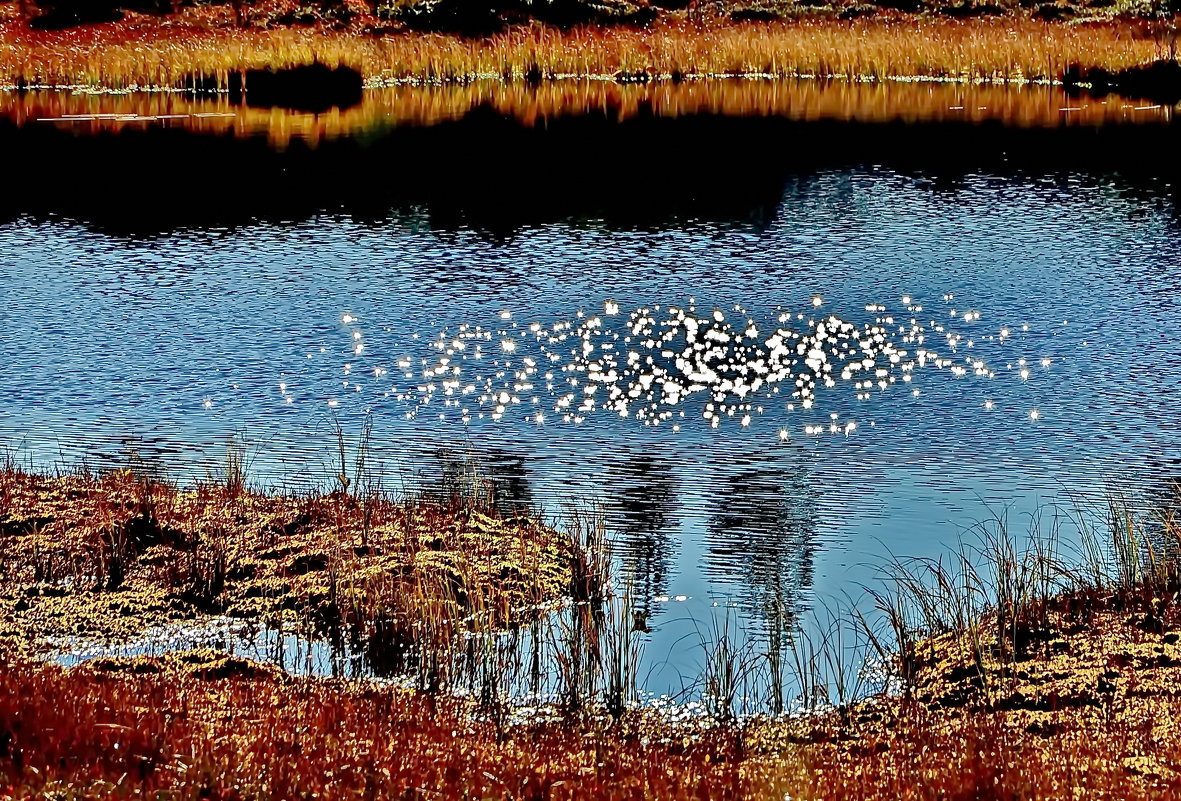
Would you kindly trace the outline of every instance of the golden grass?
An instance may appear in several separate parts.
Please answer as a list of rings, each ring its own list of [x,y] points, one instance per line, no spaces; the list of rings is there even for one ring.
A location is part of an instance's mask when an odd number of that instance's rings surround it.
[[[350,31],[236,29],[207,10],[190,10],[166,21],[134,15],[122,22],[54,32],[31,32],[11,17],[0,24],[0,81],[40,84],[85,84],[111,87],[180,86],[189,74],[215,76],[224,81],[230,72],[247,68],[282,67],[314,61],[353,66],[369,80],[469,80],[477,76],[520,77],[535,69],[544,75],[613,76],[620,72],[671,75],[764,74],[778,76],[809,75],[856,77],[917,76],[963,80],[1055,80],[1072,64],[1118,69],[1158,57],[1162,47],[1140,27],[1118,22],[1070,25],[1011,19],[965,21],[898,17],[877,21],[819,21],[735,24],[719,21],[697,24],[671,18],[645,30],[586,28],[565,32],[539,26],[523,26],[483,39],[404,33],[376,36]]]

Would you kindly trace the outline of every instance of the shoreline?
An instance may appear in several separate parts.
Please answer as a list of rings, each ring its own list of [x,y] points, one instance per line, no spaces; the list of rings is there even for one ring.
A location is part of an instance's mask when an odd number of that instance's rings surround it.
[[[805,715],[722,720],[669,710],[633,708],[616,717],[593,709],[531,713],[473,697],[463,698],[360,680],[291,676],[265,663],[209,651],[184,651],[143,658],[97,658],[71,668],[7,657],[0,664],[0,786],[17,799],[68,786],[76,798],[99,798],[130,776],[141,792],[166,792],[170,798],[285,798],[295,789],[314,788],[321,798],[344,798],[363,791],[380,796],[582,799],[790,798],[794,799],[1077,798],[1149,800],[1181,791],[1181,696],[1175,691],[1181,670],[1181,607],[1156,597],[1177,578],[1160,574],[1123,588],[1081,588],[1015,606],[1019,647],[1000,645],[995,611],[967,621],[968,629],[915,642],[916,668],[904,690]],[[256,723],[245,730],[234,725],[244,717]]]
[[[524,517],[498,510],[478,487],[457,487],[449,498],[392,500],[362,476],[351,476],[346,465],[337,491],[316,495],[265,495],[245,488],[240,463],[230,462],[225,480],[184,488],[126,470],[96,475],[80,473],[51,477],[6,469],[0,476],[0,641],[28,655],[61,651],[54,643],[133,643],[153,630],[194,625],[224,617],[262,628],[294,631],[310,641],[322,639],[362,654],[376,669],[395,669],[433,648],[446,652],[458,636],[524,626],[565,597],[598,594],[601,576],[578,566],[595,565],[593,535],[580,530],[581,540]]]
[[[899,559],[883,567],[883,590],[870,594],[885,623],[858,628],[863,654],[880,654],[888,684],[866,695],[842,696],[830,660],[844,652],[840,634],[789,646],[801,686],[818,688],[785,713],[733,715],[740,680],[773,654],[746,653],[722,634],[707,647],[701,706],[652,708],[628,699],[632,609],[611,607],[620,627],[576,628],[572,637],[592,650],[571,650],[568,657],[617,684],[553,707],[516,706],[502,662],[479,660],[480,684],[418,682],[413,689],[372,678],[349,680],[293,675],[271,664],[216,650],[169,650],[146,656],[99,656],[68,668],[46,663],[0,637],[0,787],[16,799],[67,787],[75,798],[103,798],[130,776],[140,793],[166,793],[171,799],[286,797],[296,788],[336,799],[362,793],[409,797],[526,797],[542,799],[663,799],[771,797],[800,799],[1071,798],[1149,799],[1181,788],[1181,563],[1176,557],[1178,488],[1151,511],[1114,496],[1102,529],[1079,524],[1078,554],[1055,531],[1017,535],[1000,519],[980,526],[978,542],[962,544],[950,559]],[[0,535],[5,554],[4,618],[30,634],[20,602],[47,596],[14,591],[38,568],[52,572],[46,552],[32,548],[32,565],[8,557],[42,535],[65,553],[84,544],[56,521],[89,531],[104,520],[132,541],[178,529],[168,489],[125,471],[100,476],[39,477],[9,471],[0,485]],[[262,520],[286,521],[275,500],[243,491],[231,458],[224,489],[205,488],[204,517],[250,528],[250,508]],[[279,532],[276,549],[300,562],[298,576],[317,575],[311,550],[283,548],[283,539],[308,540],[308,535]],[[85,588],[98,609],[138,581],[130,564],[121,583]],[[345,586],[371,571],[367,563],[341,562],[336,580]],[[301,504],[333,504],[331,495],[301,499]],[[33,587],[66,586],[42,575]],[[241,560],[223,565],[228,576]]]

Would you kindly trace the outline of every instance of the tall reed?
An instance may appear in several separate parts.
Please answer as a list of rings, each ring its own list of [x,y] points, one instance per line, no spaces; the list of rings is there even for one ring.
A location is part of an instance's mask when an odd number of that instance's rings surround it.
[[[1118,69],[1164,56],[1161,43],[1138,27],[1119,22],[1074,26],[1013,19],[959,21],[917,18],[880,21],[814,21],[753,24],[662,22],[647,30],[577,28],[566,32],[544,27],[520,27],[483,39],[462,39],[433,33],[376,37],[311,29],[240,29],[208,22],[197,9],[163,26],[145,20],[136,25],[106,25],[60,33],[21,31],[14,22],[0,23],[0,82],[45,84],[182,87],[193,75],[210,76],[226,84],[232,71],[254,68],[279,68],[318,61],[331,66],[349,64],[372,82],[421,81],[469,81],[479,76],[522,80],[531,73],[546,77],[635,75],[664,76],[770,75],[780,77],[802,75],[865,78],[903,76],[974,81],[1056,80],[1073,64]]]

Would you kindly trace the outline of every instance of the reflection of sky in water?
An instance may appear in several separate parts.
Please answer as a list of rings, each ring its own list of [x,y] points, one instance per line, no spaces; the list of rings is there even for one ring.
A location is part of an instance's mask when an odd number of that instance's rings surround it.
[[[413,216],[368,226],[329,217],[297,224],[119,242],[63,222],[0,226],[0,345],[0,438],[19,455],[42,463],[87,454],[158,456],[175,471],[217,469],[228,433],[243,432],[258,445],[254,471],[271,483],[323,475],[331,450],[334,414],[354,433],[366,409],[375,409],[375,452],[393,489],[441,468],[440,450],[486,462],[503,496],[541,504],[555,514],[568,499],[600,498],[621,541],[618,554],[647,599],[659,644],[693,630],[686,617],[713,600],[759,606],[786,595],[790,605],[856,592],[884,553],[936,554],[992,507],[1012,505],[1014,521],[1043,501],[1101,492],[1106,479],[1175,472],[1180,453],[1181,353],[1176,344],[1181,275],[1174,222],[1102,186],[973,178],[950,190],[887,172],[826,173],[790,184],[774,221],[763,230],[695,223],[668,231],[614,231],[591,225],[546,224],[496,244],[469,232],[435,232]],[[827,353],[833,372],[807,364],[810,346],[784,374],[739,397],[732,372],[722,399],[712,378],[680,404],[667,404],[670,374],[684,396],[700,363],[677,369],[676,356],[687,344],[683,322],[672,345],[657,336],[691,297],[707,328],[717,307],[730,327],[723,361],[748,365],[770,354],[777,326],[815,337],[809,320],[882,327],[892,348],[909,351],[892,365],[880,341],[867,375],[840,375],[853,354]],[[437,335],[456,336],[491,329],[480,362],[449,356],[475,388],[469,396],[444,396],[441,375],[422,377],[423,359],[438,367]],[[607,373],[605,343],[615,347],[617,381],[600,383],[595,411],[577,412],[590,372]],[[650,356],[665,369],[620,416],[608,395],[638,386]],[[629,312],[649,308],[654,321],[624,348]],[[801,370],[817,377],[814,408],[797,395]],[[596,317],[602,324],[585,356],[577,333]],[[641,407],[675,415],[648,427],[635,414]],[[915,364],[918,346],[936,351],[948,364]],[[550,342],[556,325],[569,323],[566,342]],[[503,390],[509,393],[502,421],[492,421]],[[717,430],[703,414],[709,402],[721,416]],[[567,408],[557,403],[572,388],[576,397]],[[521,378],[528,357],[538,371]]]

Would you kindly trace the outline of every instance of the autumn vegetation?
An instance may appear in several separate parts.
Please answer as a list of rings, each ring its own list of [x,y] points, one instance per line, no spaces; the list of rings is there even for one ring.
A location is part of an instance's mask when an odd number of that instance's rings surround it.
[[[234,474],[187,490],[132,471],[45,476],[9,469],[0,482],[0,798],[336,798],[675,799],[760,798],[868,799],[1163,798],[1181,790],[1181,581],[1176,496],[1162,496],[1151,510],[1113,499],[1101,527],[1016,535],[999,519],[946,559],[891,562],[860,621],[860,646],[895,678],[892,691],[793,706],[797,715],[732,717],[715,702],[689,709],[610,700],[612,664],[629,657],[611,644],[611,626],[569,629],[587,641],[579,659],[603,683],[539,706],[521,706],[502,683],[492,692],[460,692],[460,683],[309,677],[213,649],[93,658],[69,669],[53,663],[46,641],[127,636],[161,621],[196,620],[210,612],[303,625],[308,637],[350,636],[352,630],[434,631],[431,648],[464,651],[475,633],[524,627],[561,597],[590,609],[603,588],[597,529],[585,518],[574,535],[498,512],[477,491],[411,504],[344,486],[320,495],[280,496],[250,492]],[[712,661],[740,674],[768,658],[714,642]],[[825,686],[822,641],[797,667]],[[426,643],[407,634],[408,653],[425,654]],[[716,674],[703,691],[725,691]]]
[[[414,82],[467,82],[481,78],[535,83],[570,76],[616,79],[677,81],[720,76],[812,76],[866,79],[901,77],[969,81],[1056,81],[1072,66],[1117,70],[1169,55],[1176,37],[1171,24],[1150,8],[1103,0],[1076,5],[1060,2],[1038,6],[963,2],[899,9],[899,0],[859,5],[850,0],[835,0],[829,5],[774,2],[756,8],[723,3],[676,9],[644,4],[613,21],[583,15],[547,22],[548,9],[580,6],[574,1],[493,5],[494,14],[473,27],[446,14],[442,1],[380,8],[342,0],[330,9],[269,0],[252,6],[177,6],[173,14],[118,9],[119,19],[48,30],[33,30],[14,4],[0,5],[0,82],[15,85],[85,85],[111,88],[228,85],[232,73],[249,69],[279,69],[313,62],[356,69],[369,85]],[[625,17],[641,8],[650,12],[642,21]],[[597,10],[614,8],[609,4],[588,4]],[[468,6],[449,0],[458,13]]]
[[[47,476],[9,470],[0,479],[0,584],[10,595],[0,634],[15,649],[35,652],[44,637],[104,640],[133,637],[147,629],[216,615],[281,627],[349,645],[374,663],[407,668],[468,632],[519,626],[565,597],[584,600],[602,593],[586,545],[530,519],[504,515],[473,486],[431,499],[393,500],[374,489],[360,490],[344,472],[337,491],[302,495],[261,494],[247,490],[239,476],[201,483],[189,489],[129,470]],[[430,662],[423,666],[425,683],[441,681],[444,666]]]

